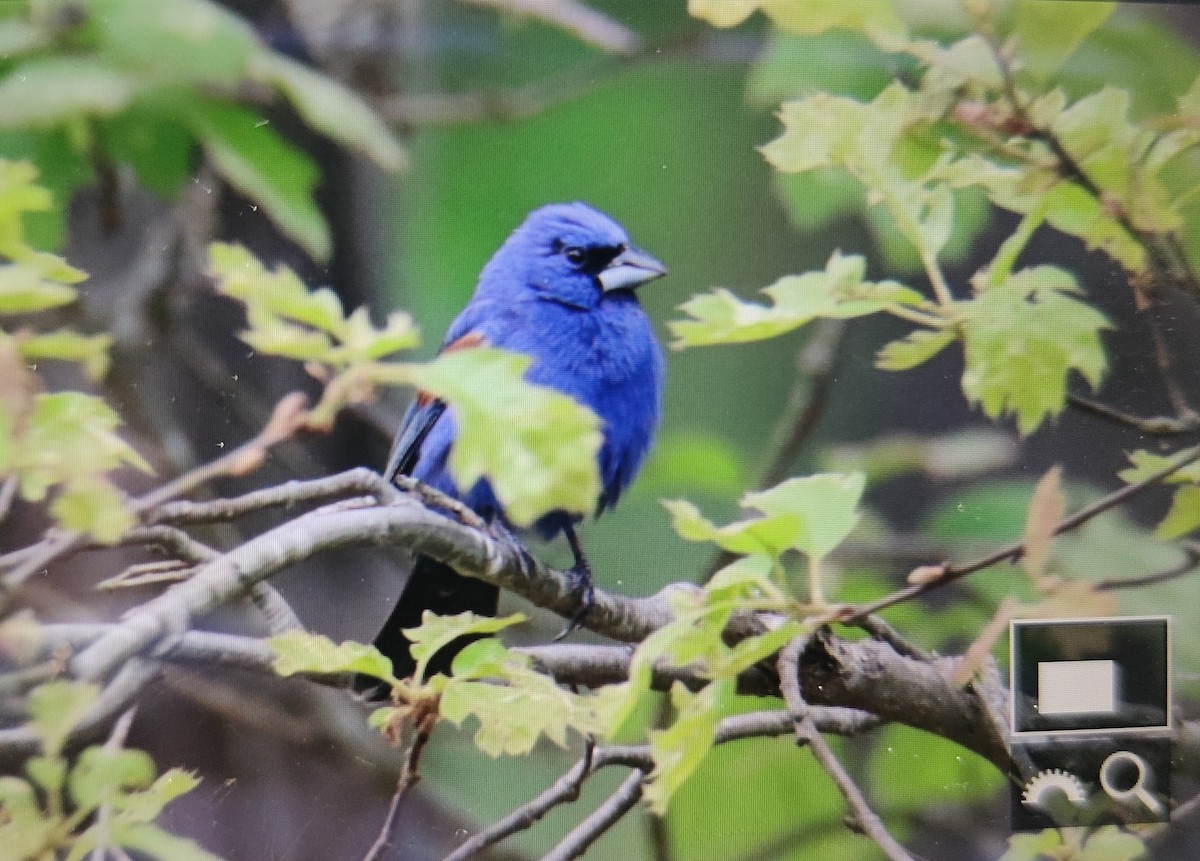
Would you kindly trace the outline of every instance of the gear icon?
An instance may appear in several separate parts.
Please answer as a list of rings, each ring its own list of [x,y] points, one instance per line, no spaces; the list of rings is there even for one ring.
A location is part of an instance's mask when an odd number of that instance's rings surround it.
[[[1061,791],[1074,806],[1082,806],[1087,803],[1088,795],[1086,789],[1078,777],[1060,769],[1047,769],[1034,776],[1027,784],[1022,796],[1022,803],[1027,806],[1046,810],[1048,801],[1046,794],[1054,790]]]

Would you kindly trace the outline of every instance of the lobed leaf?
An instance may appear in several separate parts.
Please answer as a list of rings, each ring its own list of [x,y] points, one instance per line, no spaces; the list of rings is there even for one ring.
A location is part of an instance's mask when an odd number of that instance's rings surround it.
[[[152,759],[145,751],[124,749],[109,750],[101,746],[92,746],[82,752],[69,774],[67,787],[76,810],[93,810],[103,804],[109,803],[126,790],[148,788],[153,782],[156,770]]]
[[[599,418],[588,408],[556,390],[529,382],[523,377],[532,360],[526,356],[486,347],[445,353],[426,365],[411,366],[406,373],[420,389],[448,403],[459,431],[448,462],[458,487],[469,488],[486,477],[514,525],[529,526],[545,513],[558,510],[590,515],[602,490],[597,457],[602,443]]]
[[[1021,434],[1031,434],[1046,418],[1056,416],[1065,406],[1068,378],[1076,371],[1094,388],[1098,388],[1106,369],[1106,359],[1099,333],[1110,326],[1104,314],[1070,295],[1077,290],[1073,275],[1056,267],[1041,266],[1015,273],[1005,284],[989,289],[970,301],[957,303],[963,316],[962,331],[965,359],[962,387],[969,401],[980,406],[991,419],[1013,413]]]
[[[30,717],[30,726],[41,739],[43,751],[49,756],[56,756],[62,749],[69,735],[86,714],[98,695],[98,687],[94,685],[63,680],[46,683],[35,688],[29,695],[27,700]]]
[[[453,615],[439,616],[427,610],[422,613],[421,626],[403,630],[411,645],[410,652],[417,664],[413,676],[417,679],[423,678],[425,667],[430,659],[447,645],[461,637],[475,635],[490,635],[517,624],[527,621],[527,616],[520,613],[495,618],[468,612]],[[464,675],[467,671],[456,662],[455,666],[463,670],[459,675]]]
[[[334,674],[345,673],[360,673],[387,681],[394,680],[392,662],[373,646],[351,641],[336,644],[327,637],[300,631],[291,631],[268,638],[266,642],[274,655],[273,667],[282,677],[300,673]]]
[[[858,520],[857,506],[865,485],[865,476],[857,473],[848,475],[828,474],[789,479],[769,490],[746,494],[741,501],[743,506],[761,511],[765,516],[748,518],[720,527],[705,518],[693,504],[682,500],[664,501],[664,505],[672,515],[674,529],[686,540],[712,542],[731,552],[776,557],[793,548],[815,558],[823,557],[844,540]]]
[[[1020,58],[1021,68],[1036,78],[1044,79],[1054,74],[1075,52],[1085,38],[1105,23],[1117,7],[1117,3],[1095,2],[1074,6],[1025,0],[1014,5],[1009,34],[1014,42],[1012,53]]]
[[[671,346],[678,349],[690,346],[740,343],[767,339],[793,330],[817,318],[845,319],[873,314],[900,305],[915,306],[925,301],[920,294],[894,281],[872,282],[864,280],[866,261],[859,255],[846,256],[835,251],[823,271],[785,277],[761,291],[772,300],[769,306],[745,302],[723,289],[692,297],[679,308],[692,318],[667,324],[676,339]]]
[[[646,786],[645,797],[652,811],[659,815],[665,814],[670,800],[675,793],[702,763],[712,748],[715,738],[715,733],[723,712],[723,705],[733,698],[735,684],[732,680],[707,685],[695,694],[680,682],[673,683],[670,694],[676,717],[668,728],[649,732],[650,748],[655,767]]]
[[[439,701],[440,716],[460,726],[467,717],[473,716],[480,722],[473,741],[481,751],[492,757],[528,754],[541,738],[545,737],[560,747],[566,748],[568,729],[584,735],[600,731],[600,720],[588,697],[577,695],[560,687],[553,679],[534,670],[530,657],[508,651],[495,640],[483,640],[470,645],[456,657],[453,668],[454,676],[446,682]]]
[[[1175,492],[1169,510],[1155,530],[1155,536],[1165,540],[1180,538],[1200,528],[1200,487],[1192,483],[1179,487]]]

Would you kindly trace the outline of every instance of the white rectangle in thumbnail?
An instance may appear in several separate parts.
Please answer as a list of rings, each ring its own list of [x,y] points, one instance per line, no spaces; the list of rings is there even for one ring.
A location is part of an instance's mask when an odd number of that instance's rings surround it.
[[[1111,714],[1117,711],[1119,670],[1116,663],[1110,660],[1038,662],[1038,711],[1042,716],[1077,714]]]

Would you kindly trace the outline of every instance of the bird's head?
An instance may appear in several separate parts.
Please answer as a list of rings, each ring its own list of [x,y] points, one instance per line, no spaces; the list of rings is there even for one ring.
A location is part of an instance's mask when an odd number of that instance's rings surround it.
[[[634,288],[667,274],[665,266],[650,255],[634,246],[623,228],[613,219],[583,203],[548,205],[533,211],[505,242],[485,267],[480,280],[480,292],[511,293],[516,290],[530,290],[547,299],[586,309],[595,307],[607,296],[628,295]]]

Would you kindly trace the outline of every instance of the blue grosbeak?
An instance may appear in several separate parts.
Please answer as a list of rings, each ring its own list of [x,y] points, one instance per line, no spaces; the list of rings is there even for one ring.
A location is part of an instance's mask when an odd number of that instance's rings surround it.
[[[596,515],[613,506],[639,470],[650,447],[660,418],[664,370],[663,353],[634,289],[667,273],[662,263],[632,245],[624,229],[611,218],[582,203],[547,205],[531,213],[484,267],[474,295],[447,332],[441,351],[468,349],[484,345],[526,354],[534,358],[525,379],[563,392],[593,410],[602,421],[603,444],[598,457],[603,490],[596,502]],[[401,423],[385,473],[387,479],[407,474],[459,499],[484,518],[504,524],[505,511],[485,478],[466,490],[457,486],[446,465],[457,433],[452,409],[427,394],[419,394]],[[495,615],[498,598],[497,587],[458,574],[448,566],[427,557],[418,557],[396,606],[374,643],[393,662],[397,677],[409,676],[415,667],[402,629],[419,626],[424,609],[443,616],[467,611]],[[559,509],[545,514],[534,527],[546,539],[565,533],[573,552],[581,604],[579,620],[592,601],[590,570],[574,528],[579,516]],[[443,649],[429,665],[429,673],[445,671],[454,655],[466,644],[465,638]]]

